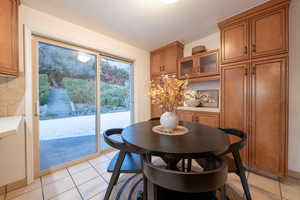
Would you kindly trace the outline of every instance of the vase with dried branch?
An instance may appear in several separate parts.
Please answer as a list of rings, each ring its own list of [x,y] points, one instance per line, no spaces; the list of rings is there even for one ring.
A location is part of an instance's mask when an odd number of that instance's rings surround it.
[[[178,123],[178,117],[177,117],[175,112],[176,112],[177,107],[183,105],[184,99],[184,92],[187,87],[188,81],[189,80],[178,80],[175,76],[165,75],[166,76],[162,76],[160,81],[157,85],[152,81],[151,80],[150,86],[150,90],[148,95],[151,97],[151,102],[152,104],[156,104],[160,106],[164,112],[160,119],[160,122],[163,127],[166,131],[170,131],[170,132],[177,127]]]

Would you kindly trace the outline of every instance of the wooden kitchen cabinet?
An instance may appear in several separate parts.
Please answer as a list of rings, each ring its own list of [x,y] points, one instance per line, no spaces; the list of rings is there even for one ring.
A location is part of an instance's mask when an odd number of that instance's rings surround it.
[[[278,59],[274,59],[254,62],[252,64],[251,86],[252,88],[251,95],[251,119],[252,125],[251,130],[251,152],[252,168],[271,174],[275,174],[279,176],[284,176],[287,172],[287,126],[288,128],[287,119],[287,110],[288,112],[287,101],[288,92],[287,85],[288,85],[287,78],[287,58],[282,58]]]
[[[248,137],[248,144],[241,152],[243,159],[249,169],[268,175],[282,177],[287,176],[287,169],[288,130],[287,126],[288,116],[288,28],[288,12],[290,0],[271,0],[261,5],[229,18],[219,23],[221,38],[221,90],[222,94],[221,103],[221,128],[235,128],[244,131]],[[242,56],[242,43],[248,48],[244,48],[244,56]]]
[[[183,55],[183,44],[180,44],[182,43],[176,41],[163,47],[151,52],[150,56],[151,68],[151,76],[159,76],[163,74],[176,74],[177,72],[177,65],[178,59],[182,57]]]
[[[219,50],[217,49],[218,50],[214,50],[202,53],[192,56],[181,58],[178,63],[178,75],[179,79],[184,79],[188,78],[190,79],[202,77],[206,77],[219,75]]]
[[[181,110],[177,111],[177,112],[179,119],[179,120],[184,121],[199,123],[205,125],[218,128],[220,123],[219,118],[219,113],[211,112],[193,111]]]
[[[221,28],[221,60],[222,64],[223,64],[245,60],[249,58],[249,26],[248,21],[239,21],[237,22],[232,24],[226,25],[227,26]]]
[[[249,131],[248,127],[249,113],[249,105],[247,100],[249,92],[250,85],[249,71],[249,66],[246,62],[245,64],[238,64],[232,65],[222,68],[221,77],[221,84],[222,88],[221,90],[222,94],[221,105],[222,109],[221,116],[221,128],[232,128],[240,130],[247,134],[249,144]],[[248,144],[240,152],[242,159],[245,165],[248,165]],[[236,142],[240,139],[231,135],[230,137],[231,143]]]
[[[272,11],[264,12],[255,17],[251,18],[251,57],[253,58],[270,55],[278,53],[282,53],[287,51],[288,45],[287,34],[288,34],[286,17],[287,13],[286,7],[285,8],[277,9]]]
[[[5,75],[9,75],[16,76],[18,73],[18,10],[19,0],[2,0],[0,8],[0,41],[0,74]]]
[[[219,23],[221,35],[221,63],[222,65],[235,62],[244,61],[248,59],[253,59],[271,55],[284,53],[288,52],[288,9],[290,0],[274,0],[266,3],[261,6],[254,8],[225,20]]]

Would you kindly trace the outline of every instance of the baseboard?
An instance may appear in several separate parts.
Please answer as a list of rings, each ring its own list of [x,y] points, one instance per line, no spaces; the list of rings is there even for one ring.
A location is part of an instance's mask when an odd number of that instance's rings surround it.
[[[25,178],[23,179],[10,184],[6,185],[0,187],[0,195],[3,195],[4,194],[12,191],[23,187],[27,185],[27,178]]]
[[[292,171],[294,170],[289,170],[288,172],[288,176],[293,178],[300,179],[300,172]]]
[[[1,186],[0,189],[0,195],[4,195],[6,191],[6,186]]]

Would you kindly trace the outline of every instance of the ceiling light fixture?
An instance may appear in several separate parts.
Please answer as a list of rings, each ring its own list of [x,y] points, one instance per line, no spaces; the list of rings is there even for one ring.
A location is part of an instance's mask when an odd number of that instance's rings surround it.
[[[160,2],[167,4],[175,3],[177,0],[160,0]]]
[[[79,51],[77,58],[77,60],[83,63],[84,63],[88,62],[91,58],[88,54],[80,52]]]

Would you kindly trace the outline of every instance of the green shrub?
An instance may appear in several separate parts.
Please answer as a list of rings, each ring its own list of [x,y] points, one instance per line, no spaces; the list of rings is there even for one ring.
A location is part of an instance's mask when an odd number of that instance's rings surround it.
[[[69,97],[73,103],[78,104],[95,104],[96,96],[96,92],[95,94],[96,89],[95,80],[86,80],[70,78],[64,78],[63,81],[64,88],[67,90]]]
[[[48,76],[45,74],[40,74],[39,77],[39,97],[40,105],[42,105],[47,104],[49,95],[49,87]]]

